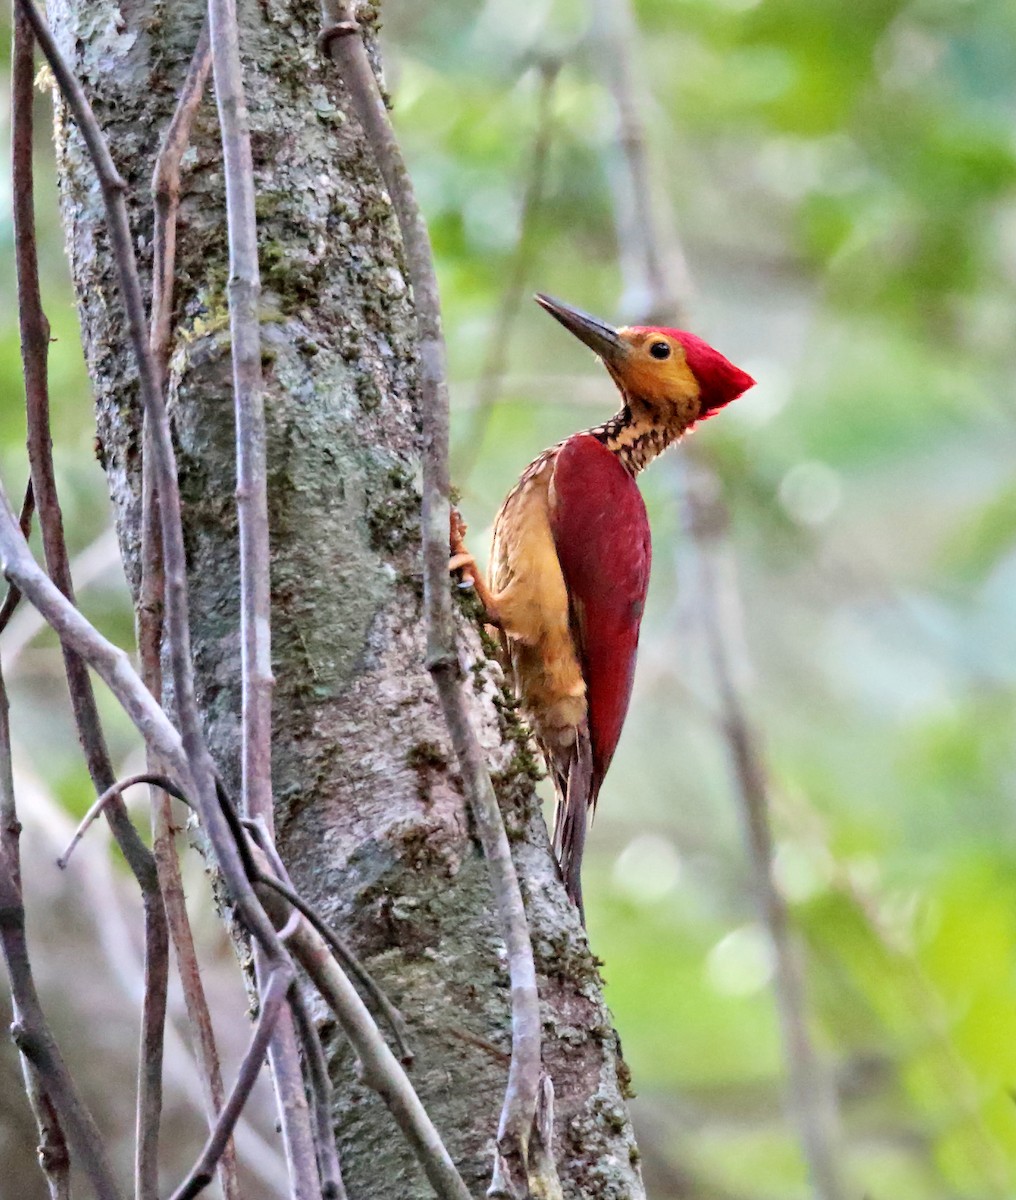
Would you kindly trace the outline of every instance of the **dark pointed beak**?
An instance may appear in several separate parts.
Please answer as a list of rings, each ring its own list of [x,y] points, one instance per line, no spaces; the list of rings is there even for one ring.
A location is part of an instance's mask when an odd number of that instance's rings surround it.
[[[618,330],[601,320],[542,293],[537,293],[534,298],[542,307],[575,336],[592,350],[607,364],[618,364],[628,355],[629,347],[620,337]]]

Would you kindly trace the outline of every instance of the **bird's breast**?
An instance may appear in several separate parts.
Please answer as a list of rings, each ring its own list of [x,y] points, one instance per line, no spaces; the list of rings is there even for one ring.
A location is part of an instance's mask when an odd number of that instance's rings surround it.
[[[557,447],[541,455],[525,472],[505,502],[495,524],[491,558],[490,580],[502,625],[508,659],[516,690],[539,739],[547,745],[568,746],[575,740],[575,730],[586,717],[585,683],[569,620],[569,598],[551,528],[549,498]]]

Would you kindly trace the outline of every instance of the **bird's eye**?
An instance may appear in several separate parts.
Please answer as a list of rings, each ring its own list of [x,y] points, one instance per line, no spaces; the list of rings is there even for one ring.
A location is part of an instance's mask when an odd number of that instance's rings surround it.
[[[649,348],[649,352],[654,359],[664,360],[671,356],[671,348],[667,342],[659,341],[652,344]]]

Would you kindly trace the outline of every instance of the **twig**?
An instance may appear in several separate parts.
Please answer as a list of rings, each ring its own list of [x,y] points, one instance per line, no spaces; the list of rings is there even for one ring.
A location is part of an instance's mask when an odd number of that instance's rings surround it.
[[[154,170],[152,188],[155,215],[153,245],[153,293],[149,340],[163,394],[171,339],[175,280],[175,259],[181,164],[211,68],[211,50],[206,17],[172,118],[162,142]],[[167,793],[153,788],[151,802],[154,834],[153,845],[209,1126],[213,1127],[225,1099],[220,1061],[185,900],[174,837],[171,802]],[[142,569],[137,608],[137,638],[142,677],[153,696],[160,700],[162,692],[161,650],[163,627],[164,581],[158,494],[156,490],[150,419],[146,413],[143,424],[142,469]],[[224,1148],[217,1168],[224,1200],[240,1200],[235,1148],[231,1139]],[[161,763],[149,749],[149,768],[156,771]]]
[[[120,1200],[121,1195],[99,1131],[74,1085],[47,1023],[35,988],[25,934],[24,913],[17,890],[6,871],[0,871],[0,943],[6,964],[17,1017],[11,1028],[12,1037],[20,1053],[31,1062],[57,1111],[74,1154],[75,1162],[88,1176],[100,1200]]]
[[[58,1152],[66,1134],[78,1162],[87,1175],[100,1200],[119,1200],[120,1192],[98,1128],[75,1087],[47,1023],[35,987],[27,945],[21,889],[19,842],[21,828],[17,815],[12,772],[8,696],[0,674],[0,944],[8,973],[16,1023],[12,1029],[30,1081],[28,1090],[40,1129],[40,1161],[47,1176],[52,1200],[62,1200],[67,1190],[66,1154]],[[30,35],[26,38],[26,27],[15,17],[15,80],[21,76],[26,56],[29,69],[32,61]],[[52,1171],[42,1153],[46,1146],[54,1147]]]
[[[302,921],[290,942],[292,952],[333,1012],[360,1063],[364,1083],[379,1094],[389,1109],[441,1200],[470,1200],[470,1194],[402,1066],[389,1047],[368,1009],[322,937],[307,921]],[[289,910],[287,902],[270,893],[262,893],[266,906],[278,922],[284,921]],[[259,873],[270,875],[269,863],[260,849],[254,848]]]
[[[57,864],[61,869],[65,869],[74,850],[91,825],[108,803],[121,796],[124,791],[137,784],[146,783],[159,788],[180,800],[189,803],[185,794],[168,776],[147,772],[127,777],[116,782],[96,799],[80,822],[69,844],[57,860]]]
[[[33,560],[6,497],[0,489],[0,559],[4,573],[21,587],[27,599],[41,611],[60,638],[81,654],[109,687],[146,741],[172,769],[187,791],[190,779],[190,766],[179,734],[134,671],[126,654],[100,635],[54,586]],[[424,1165],[428,1176],[443,1200],[469,1200],[469,1195],[400,1064],[386,1044],[367,1008],[333,957],[323,938],[308,924],[301,927],[293,941],[295,954],[337,1016],[365,1068],[367,1082],[384,1098]]]
[[[19,131],[12,168],[16,177],[14,211],[20,325],[32,483],[48,570],[56,586],[73,602],[73,588],[52,459],[47,371],[49,327],[41,305],[35,232],[31,147],[31,84],[19,91]],[[118,795],[103,810],[144,898],[145,981],[138,1069],[136,1175],[138,1200],[157,1200],[159,1131],[162,1103],[162,1056],[168,980],[168,932],[154,858],[135,831]],[[87,667],[78,656],[64,646],[65,669],[76,725],[94,786],[101,793],[115,782]],[[27,54],[29,66],[32,58],[29,38]]]
[[[344,941],[294,888],[278,853],[258,821],[244,821],[255,842],[268,858],[275,875],[256,870],[254,880],[273,889],[303,915],[326,941],[345,971],[355,979],[384,1016],[394,1036],[401,1063],[409,1068],[415,1058],[408,1044],[409,1033],[404,1019],[399,1011]]]
[[[303,1049],[304,1065],[312,1098],[315,1135],[322,1200],[348,1200],[342,1177],[331,1112],[332,1088],[328,1073],[328,1067],[321,1040],[306,1003],[299,991],[299,983],[294,983],[288,996],[297,1036]]]
[[[206,15],[185,79],[178,96],[176,109],[163,138],[153,174],[152,189],[155,213],[153,236],[153,291],[149,341],[160,377],[165,374],[171,340],[175,282],[176,241],[182,159],[189,144],[192,126],[202,100],[211,66],[209,23]]]
[[[78,597],[101,581],[114,569],[122,565],[115,527],[110,525],[76,554],[71,562],[71,572]],[[47,622],[33,605],[18,605],[0,644],[5,668],[11,676],[17,668],[21,657],[34,641],[47,627]]]
[[[541,1079],[541,1026],[536,974],[526,913],[501,814],[479,742],[470,721],[460,677],[447,569],[449,514],[448,401],[439,297],[429,238],[358,27],[343,0],[322,0],[322,47],[338,66],[395,208],[402,235],[417,317],[420,362],[419,399],[424,435],[422,513],[424,608],[427,636],[426,666],[433,677],[484,853],[507,952],[511,986],[512,1058],[500,1121],[490,1195],[526,1195],[526,1188],[550,1190],[558,1181],[532,1178],[528,1169],[527,1149],[534,1125]]]
[[[561,64],[559,59],[544,59],[539,62],[540,82],[535,130],[519,220],[519,234],[507,272],[507,278],[492,325],[473,400],[474,413],[469,433],[456,466],[458,483],[465,484],[477,461],[490,423],[491,414],[503,387],[512,332],[521,308],[535,243],[536,219],[543,200],[547,164],[553,133],[553,108],[554,90]]]
[[[286,1002],[286,997],[295,976],[291,965],[283,962],[266,977],[261,995],[261,1008],[251,1041],[240,1067],[236,1081],[199,1159],[187,1177],[172,1196],[172,1200],[192,1200],[211,1182],[216,1166],[253,1088],[267,1052],[268,1043],[275,1029],[278,1018]]]
[[[293,975],[292,964],[244,874],[239,852],[216,800],[213,764],[205,744],[195,698],[187,605],[187,586],[179,491],[168,418],[153,357],[148,344],[143,301],[124,195],[125,189],[87,99],[63,59],[45,21],[31,0],[16,0],[30,23],[85,141],[100,181],[120,288],[138,368],[143,403],[151,425],[166,580],[166,625],[175,699],[181,724],[182,744],[168,764],[196,803],[240,920],[264,951],[269,969],[265,983],[266,992],[282,989],[278,1004],[269,1006],[265,995],[257,1033],[269,1037]],[[108,644],[70,605],[61,605],[40,579],[4,497],[0,522],[0,546],[5,570],[27,594],[30,583],[38,606],[44,606],[63,643],[92,654],[90,661],[125,700],[129,715],[144,722],[145,732],[170,745],[175,733],[159,709],[154,715],[150,695],[126,662],[126,657]],[[256,1039],[240,1067],[238,1082],[217,1123],[201,1161],[201,1175],[211,1160],[212,1152],[221,1153],[247,1093],[243,1090],[256,1076],[263,1047]]]
[[[745,825],[758,903],[775,955],[775,986],[788,1070],[790,1091],[802,1149],[817,1193],[824,1200],[840,1200],[846,1194],[838,1163],[835,1095],[811,1041],[803,977],[792,942],[786,906],[773,877],[767,774],[757,734],[751,725],[737,685],[732,647],[740,642],[734,627],[741,606],[732,570],[722,570],[727,551],[728,519],[718,480],[699,455],[685,455],[689,479],[685,489],[688,530],[696,552],[701,598],[695,609],[700,614],[720,704],[724,740],[731,761]],[[619,238],[625,250],[627,294],[640,298],[642,311],[633,313],[637,320],[678,320],[691,286],[680,245],[672,228],[666,236],[660,214],[652,205],[653,183],[634,66],[637,60],[635,23],[629,0],[597,0],[604,64],[621,122],[627,181],[615,194],[630,198],[618,219]]]
[[[126,311],[131,343],[137,360],[143,405],[150,418],[166,579],[166,629],[174,692],[181,728],[180,739],[130,667],[125,655],[107,642],[69,605],[61,605],[38,578],[36,565],[15,528],[5,496],[3,507],[12,519],[0,521],[0,546],[6,572],[16,574],[25,593],[30,580],[37,607],[45,606],[47,618],[62,639],[83,654],[111,686],[133,719],[143,722],[142,732],[174,747],[175,755],[168,765],[195,802],[242,923],[278,965],[288,964],[288,957],[246,879],[238,851],[217,802],[213,764],[205,743],[195,698],[187,601],[186,563],[176,465],[166,407],[158,383],[158,373],[148,345],[144,306],[124,195],[126,187],[113,162],[107,144],[81,88],[61,56],[47,24],[31,0],[15,0],[28,20],[83,136],[98,177],[105,203],[110,240],[116,262],[121,297]]]
[[[240,567],[242,722],[242,811],[249,816],[261,816],[273,830],[271,742],[272,706],[270,564],[265,423],[259,314],[260,291],[253,165],[246,100],[244,96],[236,9],[231,0],[208,0],[215,89],[223,151],[230,272],[228,287],[236,432],[238,534]],[[282,1013],[269,1051],[295,1200],[314,1200],[319,1188],[313,1132],[301,1077],[296,1035],[289,1012]],[[255,968],[258,976],[271,969],[255,946]]]
[[[22,1072],[26,1093],[39,1129],[40,1138],[37,1148],[37,1156],[40,1167],[45,1177],[51,1200],[70,1200],[71,1164],[69,1148],[54,1106],[35,1069],[26,1057],[21,1056]]]
[[[228,288],[232,352],[237,451],[237,493],[240,554],[243,711],[242,782],[242,809],[248,817],[262,816],[272,829],[271,723],[270,560],[267,495],[266,442],[259,317],[260,279],[258,266],[253,167],[246,103],[243,92],[236,12],[229,0],[209,0],[215,87],[222,136],[229,247],[230,276]]]
[[[12,181],[20,341],[27,409],[48,411],[48,391],[47,368],[50,327],[42,307],[39,281],[34,206],[33,134],[33,105],[34,41],[29,24],[16,11],[12,71]],[[33,485],[33,506],[36,491]]]
[[[324,939],[345,971],[355,979],[383,1014],[394,1036],[400,1060],[407,1067],[412,1065],[414,1055],[408,1044],[408,1030],[402,1015],[348,947],[313,907],[282,878],[258,873],[255,877],[256,882],[269,887],[285,899],[304,916]]]
[[[26,1056],[21,1056],[26,1093],[39,1130],[38,1158],[52,1200],[70,1200],[70,1157],[66,1139],[51,1097],[37,1069]],[[9,725],[9,705],[5,683],[0,672],[0,871],[7,873],[11,891],[23,918],[19,842],[21,830],[14,795]],[[16,13],[14,19],[12,58],[13,157],[31,156],[32,141],[33,34],[21,14]],[[34,491],[29,477],[19,519],[19,528],[25,538],[29,534],[34,506]],[[20,599],[20,590],[11,583],[0,613],[0,632],[5,628]],[[15,1001],[15,1019],[21,1023],[22,1016],[17,1006],[17,990],[12,977],[11,983]],[[23,186],[24,174],[16,173],[19,183]]]
[[[19,517],[19,526],[26,540],[30,535],[32,520],[35,511],[34,492],[31,477],[29,477],[25,490],[23,501]],[[15,585],[10,585],[0,610],[0,634],[5,630],[21,599],[21,594]],[[30,39],[30,29],[28,35]]]
[[[147,744],[151,745],[167,763],[185,792],[190,793],[191,770],[180,735],[135,672],[128,655],[101,635],[55,586],[35,560],[20,530],[6,494],[0,489],[0,565],[5,576],[17,584],[26,598],[42,615],[61,641],[71,646],[105,682]]]
[[[279,1123],[282,1134],[292,1200],[318,1200],[322,1186],[319,1174],[319,1148],[316,1144],[314,1122],[300,1063],[298,1034],[294,1022],[292,1001],[293,989],[289,990],[286,1004],[280,1012],[268,1049]],[[288,948],[298,925],[298,915],[294,913],[289,923],[278,931],[278,937]],[[265,970],[261,953],[255,950],[256,968],[259,985],[264,986]]]

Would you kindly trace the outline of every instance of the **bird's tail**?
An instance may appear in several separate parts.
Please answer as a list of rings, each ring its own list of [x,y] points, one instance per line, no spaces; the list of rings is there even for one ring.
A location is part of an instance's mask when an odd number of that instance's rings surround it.
[[[553,835],[553,848],[561,869],[568,896],[578,909],[583,926],[585,922],[581,883],[581,868],[589,813],[595,802],[591,745],[588,730],[580,729],[574,743],[565,750],[558,750],[546,756],[552,772],[557,799]]]

